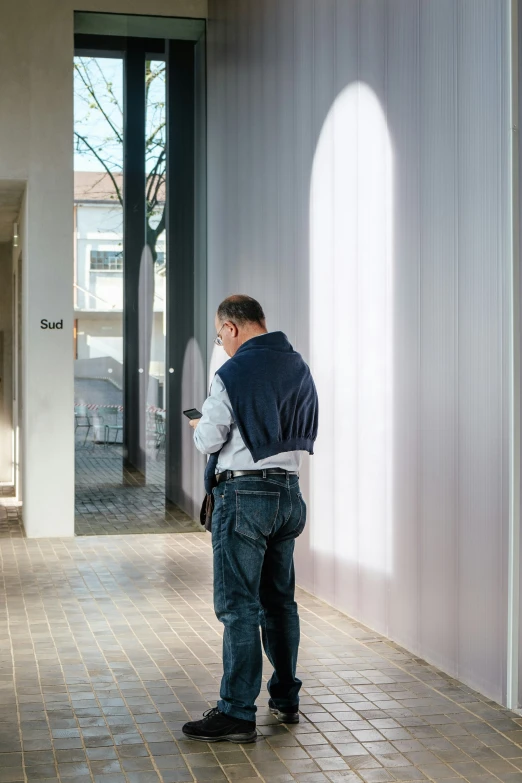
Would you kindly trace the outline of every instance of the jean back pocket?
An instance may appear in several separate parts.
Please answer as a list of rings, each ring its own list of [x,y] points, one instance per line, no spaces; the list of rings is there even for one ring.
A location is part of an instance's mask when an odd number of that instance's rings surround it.
[[[247,490],[236,490],[236,531],[252,539],[256,539],[261,536],[268,537],[277,519],[279,509],[280,493],[276,492],[253,491]]]

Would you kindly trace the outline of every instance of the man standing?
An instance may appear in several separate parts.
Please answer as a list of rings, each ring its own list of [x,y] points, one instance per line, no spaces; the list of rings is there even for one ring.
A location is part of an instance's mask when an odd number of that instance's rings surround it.
[[[206,712],[202,720],[185,723],[183,733],[189,738],[207,741],[251,742],[256,738],[255,701],[260,691],[262,675],[261,626],[263,648],[274,669],[268,684],[270,710],[282,722],[298,723],[300,680],[295,676],[300,633],[297,607],[294,597],[295,580],[293,558],[295,538],[304,530],[307,510],[298,484],[302,451],[312,452],[317,433],[318,411],[317,393],[309,368],[282,332],[268,333],[262,306],[253,298],[237,294],[221,302],[216,315],[216,341],[231,358],[216,373],[200,419],[192,422],[195,446],[203,453],[211,455],[207,466],[206,481],[207,492],[213,484],[214,508],[212,519],[212,538],[214,569],[214,607],[218,618],[224,625],[223,650],[223,675],[217,707]]]

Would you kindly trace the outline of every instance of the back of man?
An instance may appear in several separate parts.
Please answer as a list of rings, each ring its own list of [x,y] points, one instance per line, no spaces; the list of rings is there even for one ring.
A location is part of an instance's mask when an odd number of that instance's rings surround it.
[[[205,741],[247,742],[256,739],[255,716],[262,675],[262,652],[258,629],[261,624],[263,649],[275,670],[268,684],[270,710],[283,722],[298,722],[300,680],[295,676],[300,633],[297,607],[294,597],[295,580],[293,559],[295,538],[304,530],[307,509],[299,487],[299,473],[303,451],[312,453],[317,432],[318,410],[317,394],[309,368],[282,332],[267,333],[265,316],[259,303],[247,296],[234,295],[220,304],[216,317],[217,344],[222,345],[231,358],[217,371],[200,420],[193,421],[195,446],[210,457],[206,474],[207,491],[213,492],[212,539],[214,566],[214,604],[217,618],[224,624],[223,651],[223,675],[217,707],[205,713],[204,719],[183,725],[185,736]]]

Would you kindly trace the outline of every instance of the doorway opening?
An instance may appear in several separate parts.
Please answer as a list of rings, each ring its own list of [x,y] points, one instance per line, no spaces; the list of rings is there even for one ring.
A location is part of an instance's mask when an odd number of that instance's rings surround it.
[[[75,87],[74,320],[76,503],[75,528],[77,535],[202,531],[194,519],[198,505],[203,464],[187,452],[181,418],[182,402],[186,394],[204,396],[204,372],[197,362],[186,362],[187,355],[205,356],[205,307],[200,307],[206,286],[206,260],[198,236],[204,233],[204,217],[197,212],[198,189],[204,187],[204,146],[197,144],[204,127],[204,21],[80,13],[75,16]]]
[[[22,373],[21,369],[22,347],[21,335],[22,315],[22,259],[18,236],[24,207],[25,181],[9,180],[0,180],[0,537],[22,537],[24,533],[22,518],[21,442],[22,390]]]

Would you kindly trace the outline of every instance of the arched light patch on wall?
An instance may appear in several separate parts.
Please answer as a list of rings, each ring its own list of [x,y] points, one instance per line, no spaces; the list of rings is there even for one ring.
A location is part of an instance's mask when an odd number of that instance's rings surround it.
[[[366,571],[384,575],[392,572],[391,542],[393,499],[393,239],[392,234],[393,154],[385,114],[376,93],[363,82],[347,86],[335,99],[321,130],[313,162],[310,197],[310,332],[311,362],[320,400],[320,431],[311,465],[310,547],[328,560],[341,560]]]

